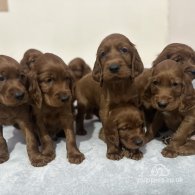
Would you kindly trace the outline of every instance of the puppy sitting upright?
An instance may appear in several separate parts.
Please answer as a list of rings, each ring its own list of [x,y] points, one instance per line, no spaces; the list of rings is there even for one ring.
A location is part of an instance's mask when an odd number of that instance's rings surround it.
[[[38,126],[40,139],[42,146],[42,153],[47,156],[54,157],[55,153],[51,137],[55,137],[55,136],[59,131],[64,130],[66,138],[67,155],[69,162],[78,164],[84,160],[84,156],[78,149],[76,145],[75,137],[73,129],[72,97],[73,79],[66,64],[64,63],[62,59],[53,54],[47,53],[40,56],[32,66],[30,74],[32,82],[31,85],[30,94],[36,105],[33,108],[37,126]]]
[[[150,79],[150,83],[151,101],[153,108],[160,112],[166,125],[173,133],[171,136],[171,139],[168,145],[162,151],[162,156],[172,158],[180,155],[190,155],[195,154],[195,141],[191,139],[191,135],[193,135],[195,131],[195,106],[195,95],[191,80],[188,74],[184,72],[182,67],[178,65],[176,61],[170,60],[164,60],[152,68],[152,76]],[[158,129],[153,129],[154,132]]]
[[[144,119],[143,115],[139,109],[134,106],[121,106],[110,111],[107,123],[106,122],[105,128],[108,130],[104,132],[104,131],[103,127],[100,132],[100,138],[104,140],[107,144],[111,145],[111,146],[110,150],[111,152],[113,147],[113,152],[111,158],[111,159],[120,160],[123,156],[124,155],[129,158],[136,160],[140,160],[143,156],[143,153],[138,149],[141,147],[145,144],[145,136],[144,123]],[[110,158],[110,155],[106,157]],[[121,155],[117,155],[120,154],[121,152]]]
[[[109,111],[121,105],[133,105],[131,104],[138,105],[139,103],[137,91],[133,81],[135,77],[142,73],[143,69],[143,64],[139,55],[133,43],[125,36],[121,34],[111,34],[104,38],[97,49],[97,53],[96,60],[92,73],[93,79],[98,82],[101,88],[100,99],[100,109],[99,113],[103,126],[105,133],[107,130],[105,127],[109,115]],[[108,149],[107,152],[107,157],[114,160],[120,158],[120,154],[116,155],[117,151],[114,152],[111,145],[107,144]]]
[[[28,81],[24,74],[23,74],[21,65],[13,59],[7,56],[0,55],[0,60],[0,163],[7,161],[9,157],[7,145],[5,140],[3,137],[3,125],[16,125],[20,127],[24,134],[26,142],[28,155],[32,165],[35,166],[42,166],[46,165],[50,161],[39,152],[38,146],[33,130],[33,125],[29,113],[29,100],[27,90],[28,85]]]

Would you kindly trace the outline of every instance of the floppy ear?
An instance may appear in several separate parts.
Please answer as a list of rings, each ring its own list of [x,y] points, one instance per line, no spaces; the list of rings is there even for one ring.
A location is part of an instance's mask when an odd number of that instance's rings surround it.
[[[181,102],[179,110],[182,112],[185,112],[191,109],[195,104],[195,91],[193,87],[192,82],[188,75],[187,76],[185,72],[185,75],[183,85],[181,98]]]
[[[117,123],[115,121],[111,120],[112,117],[108,119],[106,124],[105,127],[104,131],[105,135],[105,139],[107,143],[111,143],[118,147],[119,147],[119,135],[117,127]]]
[[[103,72],[102,74],[102,69],[98,59],[96,57],[96,60],[93,68],[92,75],[93,79],[101,84],[99,85],[102,86],[103,78],[102,76]]]
[[[135,47],[133,50],[133,54],[131,63],[132,67],[131,66],[132,70],[132,78],[135,78],[136,77],[143,72],[144,68],[142,61]]]
[[[28,88],[30,98],[32,99],[32,104],[34,104],[40,109],[42,105],[42,94],[37,81],[37,77],[35,72],[31,71],[30,71],[27,76],[29,81],[29,90]]]

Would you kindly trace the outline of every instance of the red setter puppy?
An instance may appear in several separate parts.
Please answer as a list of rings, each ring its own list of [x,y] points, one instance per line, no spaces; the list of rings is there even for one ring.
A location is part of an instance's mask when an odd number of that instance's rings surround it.
[[[187,45],[179,43],[173,43],[168,45],[167,45],[163,50],[153,62],[153,66],[154,66],[163,61],[163,60],[170,59],[175,61],[179,63],[177,64],[182,64],[186,72],[190,75],[191,79],[195,79],[195,53],[193,49]]]
[[[35,62],[39,56],[43,54],[41,51],[34,49],[30,49],[25,52],[23,57],[20,63],[23,67],[25,69],[29,70],[31,67]]]
[[[152,76],[150,80],[151,100],[152,106],[161,113],[162,117],[168,128],[174,132],[171,139],[169,145],[162,150],[162,156],[172,158],[181,155],[188,155],[195,154],[195,141],[190,139],[191,135],[194,133],[195,123],[195,107],[194,109],[195,101],[195,96],[193,87],[190,79],[188,75],[184,73],[182,67],[178,65],[176,61],[170,60],[165,60],[155,66],[152,70]]]
[[[164,60],[169,59],[173,60],[182,64],[190,60],[194,65],[195,63],[195,53],[193,49],[187,45],[179,43],[174,43],[167,45],[158,56],[153,62],[153,67]]]
[[[31,69],[30,75],[32,80],[30,92],[32,98],[36,104],[33,108],[34,113],[39,131],[40,140],[42,145],[42,153],[47,156],[54,158],[55,154],[53,144],[51,137],[55,137],[55,136],[59,131],[64,130],[66,138],[67,155],[69,162],[79,164],[84,160],[84,156],[78,149],[76,145],[75,137],[73,129],[72,97],[73,81],[72,76],[68,67],[62,60],[62,59],[53,54],[47,53],[40,56],[33,65]]]
[[[112,34],[103,39],[103,40],[99,46],[97,52],[96,61],[93,70],[93,79],[99,83],[101,87],[100,108],[100,117],[104,127],[106,122],[109,115],[109,111],[115,107],[122,104],[137,104],[138,99],[137,96],[137,92],[135,87],[133,83],[134,78],[140,74],[143,70],[143,64],[137,51],[133,43],[130,42],[128,38],[121,34]],[[113,157],[113,150],[110,150],[111,146],[108,145],[107,156]],[[121,157],[117,157],[114,154],[114,158],[117,159]],[[107,130],[104,128],[105,134]]]
[[[33,126],[31,118],[29,114],[29,97],[27,92],[28,86],[28,80],[23,73],[21,65],[13,59],[7,56],[0,55],[0,60],[0,149],[0,164],[8,160],[9,156],[7,145],[5,140],[3,136],[3,125],[15,125],[19,126],[22,130],[24,134],[26,142],[28,155],[32,165],[35,166],[42,166],[47,165],[48,159],[42,155],[39,151],[37,141],[33,131]]]
[[[134,106],[132,106],[126,105],[128,106],[124,106],[116,108],[110,111],[108,119],[105,127],[108,131],[104,132],[104,130],[102,127],[100,134],[100,138],[104,140],[107,144],[111,143],[112,148],[113,146],[113,151],[112,155],[108,155],[108,158],[112,159],[119,160],[125,155],[127,157],[135,160],[139,160],[143,157],[143,153],[138,149],[143,146],[145,142],[145,141],[144,118],[142,113],[139,109]],[[115,154],[116,150],[117,152],[115,157]],[[120,156],[117,154],[121,154]]]
[[[91,70],[91,69],[82,58],[74,58],[74,59],[70,61],[68,65],[72,71],[74,76],[76,80],[77,81],[82,78],[82,77],[92,71]]]
[[[84,135],[87,133],[84,127],[84,123],[85,113],[86,115],[89,111],[93,113],[98,116],[99,116],[99,109],[101,89],[99,85],[100,84],[93,80],[92,73],[89,73],[79,80],[76,84],[76,91],[75,91],[77,102],[78,111],[76,117],[76,131],[77,135]]]

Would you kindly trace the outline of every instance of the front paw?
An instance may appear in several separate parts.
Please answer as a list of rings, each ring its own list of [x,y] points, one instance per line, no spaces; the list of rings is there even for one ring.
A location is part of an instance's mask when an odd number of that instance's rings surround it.
[[[6,142],[3,138],[2,142],[0,139],[0,164],[6,162],[9,158],[9,154]]]
[[[169,147],[166,147],[162,150],[161,154],[165,157],[170,158],[174,158],[178,156],[177,152],[173,150],[173,149]]]
[[[0,156],[0,164],[4,163],[4,162],[8,161],[9,157],[9,154],[7,153],[1,153]]]
[[[125,157],[135,160],[139,160],[143,158],[143,153],[141,151],[137,150],[136,151],[134,150],[130,151],[128,150],[124,150],[123,152]]]
[[[55,153],[55,149],[53,148],[48,148],[44,150],[43,149],[42,153],[45,158],[45,159],[47,162],[48,163],[55,159],[56,155]]]
[[[75,164],[80,164],[85,158],[84,154],[80,153],[75,153],[77,154],[69,154],[68,157],[69,162]]]
[[[114,152],[116,153],[107,153],[107,158],[111,160],[119,160],[123,158],[123,154],[119,152]]]
[[[40,154],[32,154],[34,155],[29,155],[30,163],[31,161],[32,166],[37,167],[41,167],[47,165],[48,161],[47,163],[47,158],[44,156]]]

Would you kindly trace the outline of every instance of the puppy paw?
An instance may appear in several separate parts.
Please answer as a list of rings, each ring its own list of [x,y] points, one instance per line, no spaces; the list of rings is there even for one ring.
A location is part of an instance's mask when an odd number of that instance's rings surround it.
[[[7,146],[5,139],[1,139],[3,140],[0,140],[0,164],[6,162],[9,158],[9,154]]]
[[[130,151],[128,150],[124,150],[123,152],[125,157],[135,160],[141,160],[139,159],[143,158],[143,153],[142,152],[138,150],[134,150]]]
[[[173,149],[169,147],[166,147],[162,150],[161,154],[165,157],[170,158],[174,158],[178,156],[177,152],[173,150]]]
[[[122,153],[118,153],[116,152],[114,153],[107,153],[107,158],[111,160],[119,160],[123,158],[123,154]]]
[[[69,154],[68,157],[69,162],[75,164],[80,164],[85,158],[84,154],[80,153],[75,153],[77,154]]]
[[[43,149],[42,154],[45,158],[45,161],[48,163],[55,159],[56,156],[55,151],[54,149],[47,149],[49,150],[44,150]]]
[[[47,158],[44,156],[40,154],[35,154],[37,155],[30,156],[29,158],[32,165],[32,166],[37,167],[41,167],[47,165]]]
[[[0,154],[0,164],[4,163],[4,162],[8,161],[9,157],[9,154],[7,153],[3,154]]]

